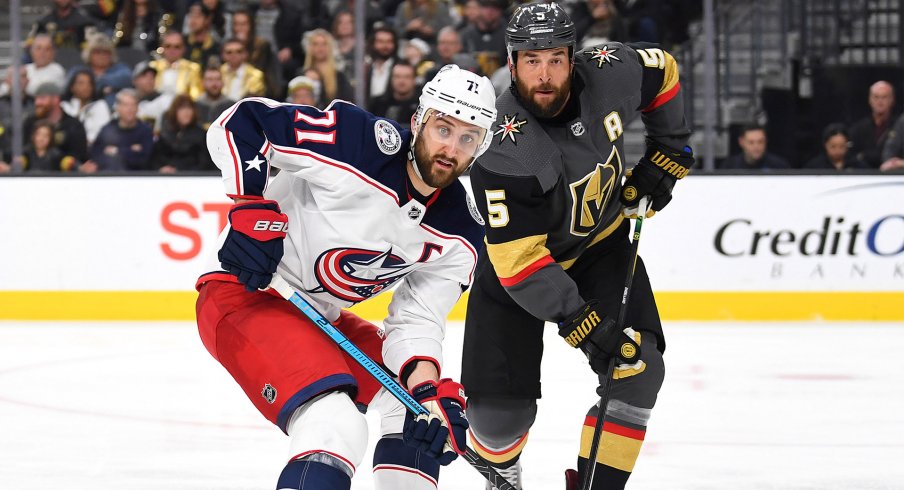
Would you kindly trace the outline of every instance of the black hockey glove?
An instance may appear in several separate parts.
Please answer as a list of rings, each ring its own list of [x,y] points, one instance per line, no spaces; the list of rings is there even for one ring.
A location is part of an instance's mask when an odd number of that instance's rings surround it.
[[[625,216],[636,217],[639,200],[644,196],[651,196],[652,211],[660,211],[670,202],[672,190],[676,181],[686,176],[695,161],[688,147],[681,151],[674,150],[648,139],[646,153],[632,170],[628,172],[622,190],[620,198],[625,207]]]
[[[609,360],[614,354],[623,364],[635,364],[641,358],[641,350],[639,344],[623,330],[617,328],[615,321],[599,312],[599,301],[591,300],[583,305],[579,311],[570,319],[559,324],[559,335],[563,337],[569,345],[580,349],[586,354],[594,371],[598,373],[604,373],[608,367]]]
[[[217,256],[224,269],[237,277],[240,282],[250,291],[267,287],[271,280],[283,255],[283,240],[286,236],[288,217],[280,211],[277,201],[259,200],[235,204],[231,209],[228,216],[231,227]]]

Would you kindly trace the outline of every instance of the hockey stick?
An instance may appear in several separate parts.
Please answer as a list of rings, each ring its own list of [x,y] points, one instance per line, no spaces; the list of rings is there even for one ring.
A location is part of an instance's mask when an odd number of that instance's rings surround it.
[[[616,360],[616,356],[612,356],[609,363],[603,386],[603,393],[601,397],[587,464],[587,468],[581,488],[585,490],[590,490],[594,476],[601,438],[608,402]],[[623,329],[626,319],[631,288],[637,263],[640,235],[643,221],[648,210],[648,197],[644,196],[639,200],[633,234],[632,249],[633,260],[631,265],[628,269],[616,324],[616,328]]]
[[[416,415],[429,415],[428,411],[416,400],[383,369],[358,348],[341,332],[335,327],[278,274],[275,274],[269,286],[294,305],[307,317],[325,333],[344,351],[366,370],[410,411]],[[498,490],[518,490],[497,472],[480,456],[471,447],[467,446],[464,459]]]

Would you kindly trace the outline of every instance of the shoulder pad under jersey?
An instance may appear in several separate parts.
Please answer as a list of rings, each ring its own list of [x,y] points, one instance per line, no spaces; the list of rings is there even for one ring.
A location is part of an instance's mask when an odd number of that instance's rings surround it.
[[[477,165],[487,170],[498,174],[516,176],[536,176],[544,192],[552,188],[557,181],[562,165],[562,156],[556,145],[539,124],[530,112],[520,104],[510,90],[506,90],[496,101],[497,119],[494,125],[493,139],[489,148],[478,160]]]

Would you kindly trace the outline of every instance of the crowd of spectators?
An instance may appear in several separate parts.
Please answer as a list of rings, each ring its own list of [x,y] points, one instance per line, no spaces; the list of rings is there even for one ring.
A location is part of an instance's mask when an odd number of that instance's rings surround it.
[[[819,148],[814,148],[812,157],[803,161],[799,168],[826,171],[877,170],[885,172],[904,170],[904,115],[894,115],[895,93],[893,85],[881,79],[870,86],[867,101],[871,114],[849,124],[834,122],[826,125],[822,130]],[[768,151],[766,127],[756,124],[750,124],[743,127],[737,141],[740,151],[723,160],[719,168],[729,170],[768,171],[796,168],[782,157]]]
[[[498,93],[510,84],[503,33],[510,14],[525,0],[365,0],[366,51],[363,80],[355,81],[355,0],[81,0],[47,0],[52,10],[36,22],[24,43],[27,53],[19,71],[7,69],[0,79],[0,173],[41,171],[92,172],[141,170],[168,173],[214,169],[204,149],[204,131],[222,112],[243,97],[260,96],[323,108],[333,99],[353,100],[357,83],[363,84],[364,108],[407,125],[416,107],[420,87],[448,62],[490,77]],[[574,17],[580,49],[610,41],[661,43],[666,49],[687,39],[687,22],[699,14],[701,2],[690,0],[559,0]],[[831,124],[823,130],[822,146],[800,167],[817,169],[904,169],[904,120],[893,115],[894,89],[888,82],[876,82],[868,96],[873,115],[851,125]],[[753,125],[744,128],[737,142],[741,152],[724,160],[718,168],[760,170],[793,168],[791,164],[768,151],[765,127]],[[12,77],[19,76],[24,102],[24,151],[12,156],[10,132]]]

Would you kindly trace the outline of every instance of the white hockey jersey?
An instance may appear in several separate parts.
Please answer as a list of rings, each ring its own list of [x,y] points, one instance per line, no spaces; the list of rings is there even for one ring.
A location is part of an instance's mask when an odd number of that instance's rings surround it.
[[[408,179],[406,168],[411,133],[392,121],[379,118],[350,103],[335,100],[324,112],[309,106],[285,104],[262,98],[247,98],[233,105],[210,126],[207,137],[209,152],[221,172],[228,197],[263,198],[276,200],[290,223],[278,272],[332,322],[339,316],[339,310],[396,287],[384,325],[386,332],[383,351],[385,365],[396,374],[412,358],[433,360],[442,367],[442,342],[447,314],[472,281],[478,252],[483,246],[483,228],[476,220],[476,210],[460,182],[434,192],[427,200],[417,194]],[[214,256],[210,272],[199,279],[199,285],[208,280],[237,280],[223,271]],[[268,183],[271,166],[281,171]]]

